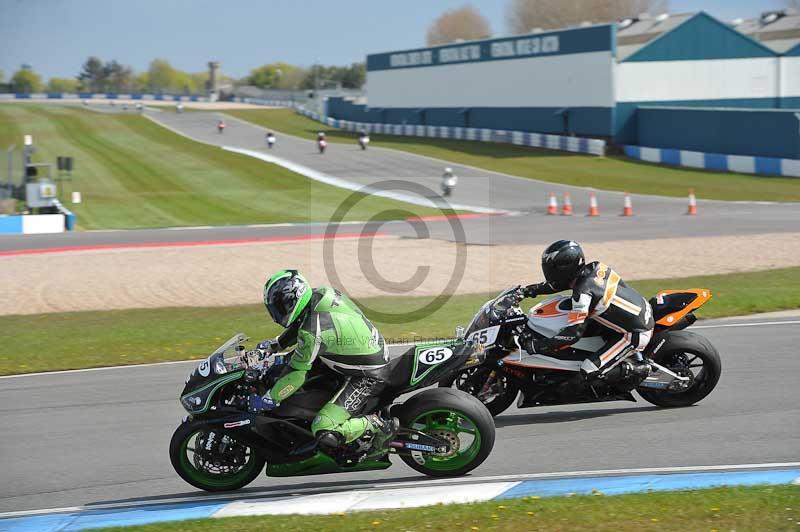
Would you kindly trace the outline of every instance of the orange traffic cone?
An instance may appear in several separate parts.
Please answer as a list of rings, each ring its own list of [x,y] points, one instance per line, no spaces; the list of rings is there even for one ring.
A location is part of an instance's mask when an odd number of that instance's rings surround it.
[[[689,202],[688,206],[687,215],[697,215],[697,207],[695,194],[694,189],[690,189],[689,194]]]
[[[590,203],[589,207],[588,216],[599,216],[598,202],[597,201],[596,195],[594,192],[590,192]]]
[[[549,193],[549,201],[547,209],[547,215],[556,215],[558,212],[558,207],[556,197],[554,193]]]
[[[573,213],[573,209],[571,201],[570,192],[565,192],[563,196],[563,201],[562,210],[561,214],[565,216],[571,216]]]
[[[622,216],[633,216],[633,211],[631,199],[629,193],[625,192],[624,195],[624,204]]]

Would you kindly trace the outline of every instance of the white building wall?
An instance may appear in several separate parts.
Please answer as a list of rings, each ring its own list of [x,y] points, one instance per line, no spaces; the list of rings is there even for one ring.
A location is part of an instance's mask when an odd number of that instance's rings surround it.
[[[477,62],[371,71],[367,72],[367,86],[370,107],[550,107],[570,106],[611,107],[614,103],[613,74],[614,60],[609,51],[595,52]]]
[[[716,60],[703,60],[622,62],[617,67],[617,100],[621,102],[652,101],[673,101],[763,98],[775,97],[778,85],[777,68],[778,57]]]
[[[781,80],[781,97],[800,97],[800,57],[797,56],[779,57],[780,62]]]

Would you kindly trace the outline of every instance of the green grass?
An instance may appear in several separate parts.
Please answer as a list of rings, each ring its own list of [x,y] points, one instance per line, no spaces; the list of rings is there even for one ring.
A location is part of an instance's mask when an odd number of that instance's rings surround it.
[[[320,516],[267,516],[196,520],[101,530],[108,532],[248,532],[280,530],[286,532],[316,530],[335,532],[379,531],[480,531],[491,530],[552,532],[582,530],[617,532],[663,531],[796,531],[800,522],[800,486],[759,486],[676,492],[659,492],[610,496],[582,496],[539,498],[533,497],[480,503],[443,505],[407,509],[348,513]]]
[[[623,157],[599,157],[503,144],[443,139],[431,139],[385,135],[371,135],[375,146],[391,148],[513,175],[566,184],[637,193],[685,197],[689,188],[695,188],[698,198],[728,200],[800,201],[800,179],[756,176],[671,167],[639,162]],[[355,143],[357,135],[329,127],[286,109],[225,111],[231,115],[285,133],[311,139],[317,131],[326,131],[329,141]]]
[[[57,155],[71,155],[76,160],[73,181],[63,183],[61,197],[66,198],[71,190],[82,191],[83,203],[69,207],[77,214],[79,227],[85,229],[101,229],[292,222],[327,221],[336,209],[351,193],[342,189],[318,183],[278,166],[189,140],[166,129],[137,114],[105,114],[70,106],[23,104],[0,104],[0,147],[15,143],[21,148],[23,133],[33,134],[36,149],[34,161],[54,163]],[[422,214],[437,214],[437,211],[371,196],[357,205],[348,213],[348,219],[397,218],[396,209]]]
[[[257,340],[276,335],[280,330],[269,320],[262,304],[229,307],[169,308],[79,312],[0,317],[0,375],[198,358],[208,353],[238,331],[245,332]],[[679,279],[635,281],[631,285],[648,297],[661,289],[703,287],[711,288],[714,298],[697,313],[702,318],[707,318],[800,308],[800,267],[760,272],[705,276]],[[415,312],[432,299],[428,297],[393,297],[363,298],[359,303],[379,312],[408,313],[409,317],[401,325],[374,320],[388,342],[414,341],[452,336],[456,324],[466,325],[480,306],[495,294],[455,295],[440,309],[428,317]]]

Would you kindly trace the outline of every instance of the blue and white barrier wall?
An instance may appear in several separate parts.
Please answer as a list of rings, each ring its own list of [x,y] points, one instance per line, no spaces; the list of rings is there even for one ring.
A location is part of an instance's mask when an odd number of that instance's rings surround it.
[[[70,231],[74,230],[76,222],[76,216],[58,200],[55,200],[54,203],[60,214],[64,215],[64,225],[66,230]]]
[[[626,145],[623,150],[628,157],[649,162],[711,170],[794,177],[800,177],[800,159],[786,159],[767,157],[717,154],[683,150]]]
[[[354,122],[332,118],[306,109],[292,101],[280,100],[265,100],[239,97],[238,101],[263,105],[279,106],[295,108],[298,113],[329,126],[351,131],[366,131],[371,134],[380,134],[481,141],[509,143],[516,145],[598,155],[605,155],[606,144],[604,140],[505,130],[404,124],[387,124]]]
[[[517,131],[476,128],[403,124],[384,124],[353,122],[326,117],[300,109],[300,113],[331,126],[355,132],[363,130],[369,133],[438,138],[508,143],[523,146],[597,155],[605,155],[606,144],[604,140]]]
[[[0,100],[39,100],[62,99],[84,99],[89,100],[93,99],[112,100],[118,99],[125,100],[168,101],[184,101],[201,102],[210,101],[207,97],[192,95],[149,94],[136,93],[132,94],[110,93],[85,93],[22,93],[0,94]]]
[[[237,102],[268,106],[279,107],[298,108],[302,108],[302,105],[297,102],[290,100],[276,100],[255,98],[243,97],[235,97],[233,100]]]
[[[68,221],[68,217],[63,214],[41,214],[37,215],[0,215],[0,234],[33,234],[60,233],[64,232],[67,227]],[[72,215],[72,223],[74,227],[74,215]]]

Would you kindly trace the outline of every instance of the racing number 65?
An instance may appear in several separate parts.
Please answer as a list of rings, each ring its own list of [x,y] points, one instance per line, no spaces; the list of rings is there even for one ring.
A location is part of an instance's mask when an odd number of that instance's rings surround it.
[[[446,359],[448,354],[448,350],[444,348],[434,349],[429,350],[424,353],[424,362],[427,364],[434,364],[442,361]]]
[[[474,333],[472,339],[473,343],[487,344],[488,342],[488,337],[486,329],[478,332]]]

